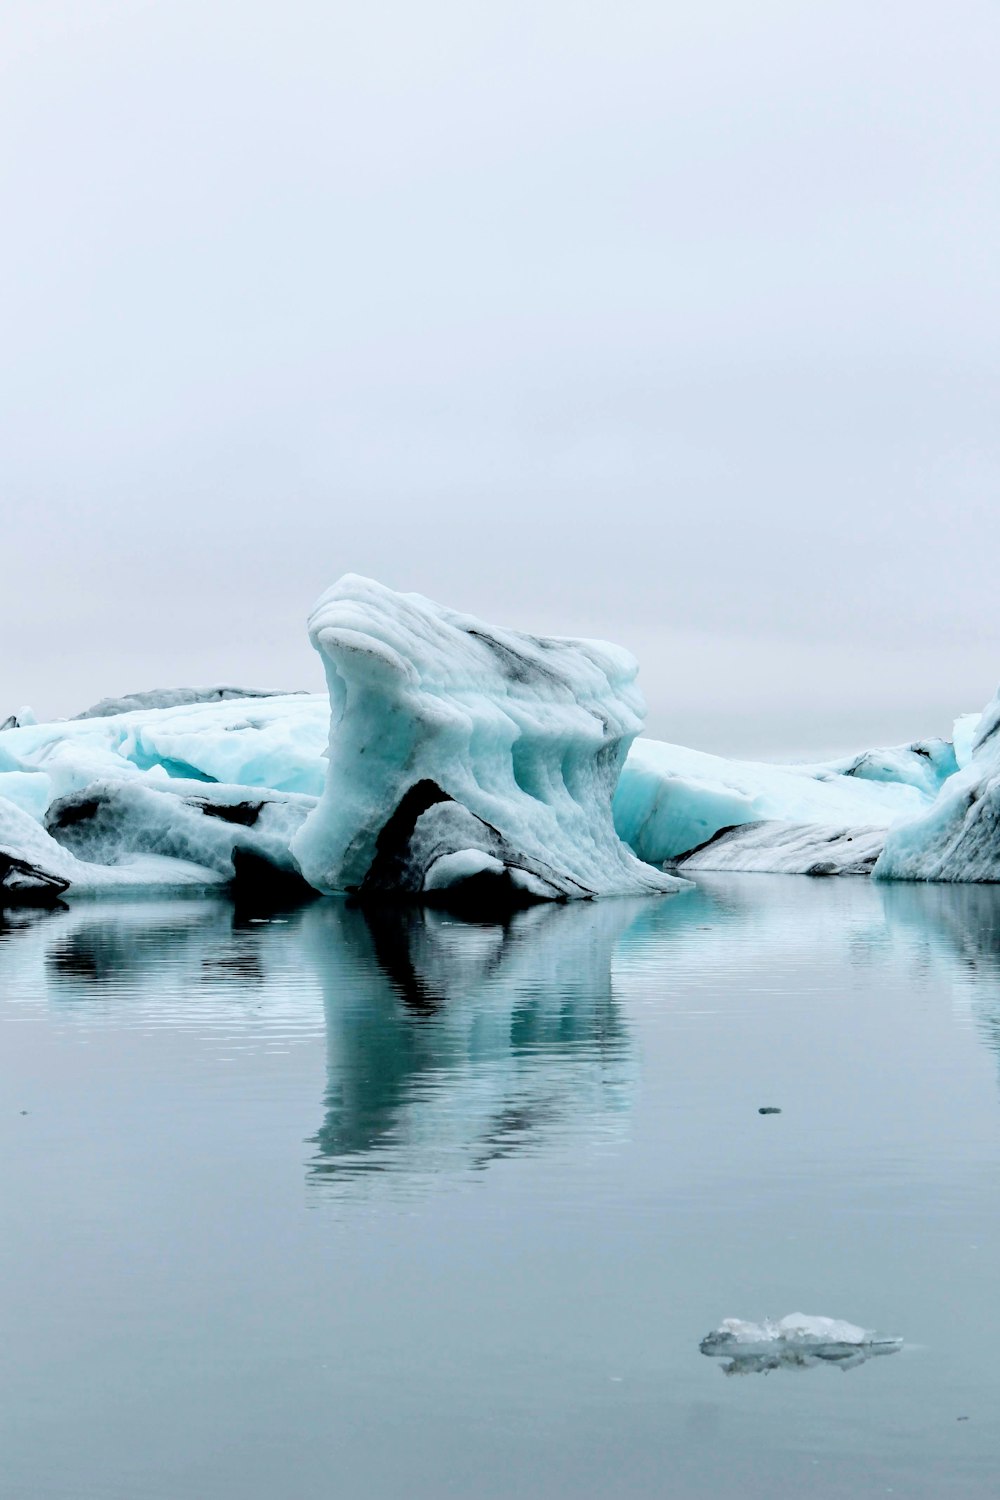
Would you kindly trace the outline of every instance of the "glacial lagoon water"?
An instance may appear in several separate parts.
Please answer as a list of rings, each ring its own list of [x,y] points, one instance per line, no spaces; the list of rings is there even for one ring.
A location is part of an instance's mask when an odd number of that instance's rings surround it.
[[[0,925],[0,1495],[5,1500],[432,1500],[598,1500],[740,1496],[994,1497],[1000,1484],[1000,888],[891,886],[782,877],[704,877],[684,896],[529,911],[505,926],[470,926],[438,913],[354,911],[331,899],[265,921],[214,900],[86,903]],[[725,1316],[758,1320],[798,1311],[846,1319],[906,1339],[901,1353],[848,1367],[785,1368],[730,1375],[698,1343]]]

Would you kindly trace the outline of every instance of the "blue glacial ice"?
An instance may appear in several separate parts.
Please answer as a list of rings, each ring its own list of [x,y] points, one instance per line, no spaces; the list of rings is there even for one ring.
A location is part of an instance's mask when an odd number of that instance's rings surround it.
[[[845,760],[813,765],[778,765],[737,761],[650,740],[638,740],[633,747],[615,794],[614,815],[619,833],[642,858],[653,863],[680,861],[687,855],[702,868],[752,869],[799,873],[831,857],[823,845],[844,837],[844,863],[855,864],[857,855],[845,840],[858,833],[866,835],[866,855],[871,852],[871,830],[885,830],[899,818],[913,815],[927,807],[954,764],[946,741],[869,752]],[[723,831],[746,827],[748,831],[717,847],[711,845]]]
[[[615,645],[517,634],[349,575],[319,600],[309,630],[326,670],[329,694],[275,694],[224,687],[158,690],[102,702],[75,719],[39,724],[23,709],[0,725],[0,802],[4,857],[37,866],[76,893],[123,886],[303,878],[319,891],[398,892],[433,900],[491,889],[514,901],[678,890],[678,876],[716,869],[828,874],[875,874],[884,879],[1000,880],[998,706],[957,719],[952,741],[925,740],[808,766],[744,762],[637,737],[644,713],[633,659]]]
[[[309,634],[326,668],[331,713],[327,783],[319,804],[291,844],[305,878],[322,891],[374,894],[384,890],[427,896],[451,890],[506,892],[510,899],[572,899],[681,889],[681,882],[640,860],[617,835],[611,801],[629,748],[641,725],[644,706],[636,685],[637,664],[627,652],[606,643],[525,635],[443,608],[417,594],[399,595],[370,580],[348,574],[323,596],[310,617]]]

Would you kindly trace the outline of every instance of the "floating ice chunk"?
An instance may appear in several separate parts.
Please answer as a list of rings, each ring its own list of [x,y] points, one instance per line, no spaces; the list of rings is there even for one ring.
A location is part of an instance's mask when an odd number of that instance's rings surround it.
[[[869,876],[886,840],[885,828],[833,828],[819,824],[803,824],[763,821],[722,830],[700,848],[676,861],[677,867],[687,874],[695,870],[724,870],[821,876],[846,875]]]
[[[807,1368],[818,1363],[834,1364],[842,1368],[851,1368],[874,1356],[895,1353],[902,1348],[902,1339],[883,1335],[839,1319],[794,1313],[775,1321],[765,1320],[759,1323],[729,1317],[700,1341],[702,1354],[730,1361],[725,1373],[765,1372],[780,1367]]]
[[[603,643],[531,636],[492,627],[415,595],[401,595],[367,579],[348,574],[322,597],[310,618],[310,636],[324,663],[330,694],[329,772],[322,800],[291,845],[306,878],[323,891],[425,893],[446,874],[469,868],[469,879],[497,882],[497,896],[563,899],[678,889],[681,882],[641,863],[616,836],[610,803],[629,745],[640,727],[643,705],[635,683],[636,663],[625,651]],[[465,864],[440,865],[442,858],[460,853]],[[470,850],[485,857],[471,873]]]
[[[978,719],[970,757],[962,769],[947,780],[932,805],[916,816],[892,827],[873,873],[879,879],[979,882],[1000,880],[1000,692]]]

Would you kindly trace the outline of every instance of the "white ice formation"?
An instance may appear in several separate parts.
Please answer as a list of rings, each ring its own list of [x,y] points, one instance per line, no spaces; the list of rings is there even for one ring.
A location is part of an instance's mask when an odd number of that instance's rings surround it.
[[[887,836],[885,847],[873,873],[879,879],[981,882],[1000,882],[1000,692],[975,722],[971,746],[963,750],[964,766],[948,779],[931,805],[916,816],[894,826]]]
[[[874,1356],[898,1352],[904,1343],[901,1339],[883,1335],[842,1320],[823,1316],[794,1313],[775,1321],[765,1320],[759,1323],[728,1317],[700,1342],[702,1354],[731,1361],[726,1373],[765,1372],[782,1366],[804,1368],[818,1363],[833,1364],[841,1368],[851,1368]]]
[[[511,900],[580,898],[674,890],[681,883],[638,859],[615,832],[611,803],[629,747],[642,724],[643,704],[635,683],[637,665],[628,653],[606,643],[534,636],[494,627],[413,594],[399,595],[370,580],[348,574],[321,598],[310,619],[310,638],[324,661],[331,706],[328,776],[320,804],[291,843],[305,879],[321,890],[372,894],[389,891],[426,896],[444,891],[506,893]]]
[[[511,901],[668,891],[703,870],[861,875],[893,880],[1000,881],[1000,701],[956,721],[952,741],[927,740],[817,765],[775,765],[734,760],[638,738],[642,711],[633,658],[613,645],[516,634],[349,575],[322,598],[309,625],[326,670],[330,694],[270,694],[228,687],[162,689],[102,702],[73,720],[38,724],[28,708],[0,723],[0,895],[6,901],[127,886],[276,884],[369,894],[391,891],[434,901],[490,891]]]
[[[181,886],[216,886],[233,880],[249,889],[268,882],[286,896],[301,878],[289,849],[291,838],[314,806],[324,781],[323,751],[329,715],[325,694],[230,700],[212,688],[198,701],[44,724],[21,723],[0,733],[0,872],[5,900],[44,900],[67,888],[77,895],[116,889],[171,890]],[[2,874],[4,860],[17,860],[13,873]]]
[[[871,849],[870,833],[926,808],[955,764],[949,743],[930,741],[816,765],[778,765],[736,761],[666,743],[638,739],[632,750],[615,794],[614,813],[618,832],[642,858],[657,864],[690,858],[705,868],[753,869],[804,874],[813,864],[829,862],[833,854],[821,848],[838,830],[847,836],[865,835],[866,858]],[[752,824],[767,825],[745,843],[731,842],[723,863],[715,864],[723,849],[708,854],[708,844],[724,831]],[[857,862],[847,844],[845,866]],[[774,860],[769,860],[767,851],[774,838]],[[787,835],[775,826],[792,825]]]
[[[818,875],[870,875],[886,840],[886,829],[879,827],[831,827],[821,824],[806,824],[768,820],[723,829],[704,845],[677,859],[675,865],[686,874],[699,870]]]
[[[191,862],[157,853],[126,853],[114,866],[80,860],[19,807],[0,796],[0,906],[25,903],[45,906],[55,901],[71,886],[79,894],[94,894],[109,891],[121,892],[124,888],[172,890],[221,884],[223,876]]]

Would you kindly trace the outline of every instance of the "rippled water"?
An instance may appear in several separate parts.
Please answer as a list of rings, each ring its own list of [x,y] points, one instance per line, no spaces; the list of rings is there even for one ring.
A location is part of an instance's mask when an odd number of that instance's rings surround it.
[[[212,901],[98,902],[0,927],[0,1494],[7,1500],[209,1500],[500,1497],[977,1496],[1000,1495],[1000,1191],[1000,888],[899,887],[775,877],[703,877],[696,892],[666,899],[530,911],[503,929],[391,909],[366,915],[329,900],[265,921]],[[722,1317],[773,1318],[795,1310],[844,1318],[906,1338],[902,1353],[852,1368],[785,1369],[731,1377],[697,1343]]]

